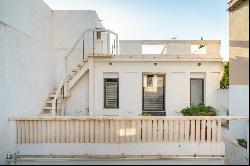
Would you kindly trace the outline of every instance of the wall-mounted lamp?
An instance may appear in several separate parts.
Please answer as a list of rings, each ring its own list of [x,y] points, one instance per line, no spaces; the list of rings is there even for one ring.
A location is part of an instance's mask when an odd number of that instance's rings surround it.
[[[199,63],[198,62],[198,66],[201,66],[203,64]]]
[[[109,62],[109,65],[112,65],[112,62]]]
[[[154,63],[154,66],[157,66],[157,63]]]

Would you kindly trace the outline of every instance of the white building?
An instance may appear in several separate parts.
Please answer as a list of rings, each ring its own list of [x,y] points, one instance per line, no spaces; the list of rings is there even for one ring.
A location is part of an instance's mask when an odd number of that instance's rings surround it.
[[[151,134],[148,130],[150,125],[154,134],[154,124],[139,120],[142,127],[138,127],[133,120],[144,113],[167,117],[178,115],[183,108],[201,102],[219,109],[225,105],[224,101],[219,97],[219,82],[223,72],[223,65],[220,53],[220,40],[119,40],[118,34],[104,28],[95,11],[53,11],[40,0],[0,0],[0,7],[0,76],[1,108],[2,114],[0,118],[0,161],[4,161],[7,153],[24,155],[52,154],[56,155],[83,154],[99,155],[112,153],[130,155],[176,155],[201,156],[208,155],[216,163],[222,163],[224,153],[224,145],[220,138],[220,127],[221,119],[188,119],[184,126],[184,119],[173,119],[166,122],[162,119],[157,119],[157,137]],[[136,143],[128,144],[122,142],[135,142],[137,136],[137,141],[148,142],[152,140],[167,138],[159,131],[166,132],[166,126],[162,124],[172,126],[168,138],[170,142],[162,142],[143,144]],[[97,118],[104,117],[109,118],[133,118],[123,125],[127,127],[122,128],[123,121],[119,122],[114,119],[108,119],[104,122]],[[118,140],[115,134],[116,121],[120,126]],[[79,135],[81,129],[85,129],[85,135]],[[173,148],[160,150],[163,145]],[[98,119],[94,121],[84,119],[89,117]],[[144,137],[144,124],[148,131]],[[110,134],[98,135],[99,131]],[[204,141],[203,144],[191,141]],[[16,125],[12,125],[12,120],[16,121]],[[134,152],[137,146],[141,150]],[[24,117],[19,120],[13,117]],[[84,141],[89,144],[78,144]],[[72,125],[70,120],[76,120]],[[109,125],[106,131],[106,121]],[[208,128],[204,129],[207,122]],[[126,126],[129,122],[130,128]],[[219,159],[212,156],[219,156]],[[148,49],[152,52],[148,53]]]

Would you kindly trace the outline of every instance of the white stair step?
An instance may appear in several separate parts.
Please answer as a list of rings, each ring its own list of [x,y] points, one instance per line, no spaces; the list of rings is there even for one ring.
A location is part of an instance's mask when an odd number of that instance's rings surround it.
[[[49,100],[51,101],[46,101],[46,104],[52,104],[53,100]]]
[[[52,107],[43,107],[43,110],[52,110]]]
[[[83,66],[83,64],[78,64],[78,66],[77,64],[78,68],[82,68]]]
[[[71,73],[75,74],[79,71],[75,69],[71,71],[73,72]]]
[[[74,77],[72,75],[68,75],[67,78],[67,80],[70,80]]]
[[[46,101],[46,104],[52,104],[53,100],[49,100],[51,101]],[[57,104],[61,104],[63,102],[57,101]]]
[[[52,116],[52,114],[50,113],[42,113],[38,116]]]
[[[58,89],[54,89],[54,93],[56,93]],[[61,90],[60,89],[60,91],[61,91]]]
[[[50,94],[49,97],[51,98],[55,97],[55,94]],[[57,96],[60,98],[62,98],[64,96],[60,94],[60,95]]]

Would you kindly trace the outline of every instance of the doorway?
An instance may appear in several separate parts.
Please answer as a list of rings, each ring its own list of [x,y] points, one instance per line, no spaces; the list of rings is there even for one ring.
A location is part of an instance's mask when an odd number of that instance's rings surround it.
[[[204,103],[204,79],[200,78],[191,78],[190,81],[190,105],[192,106],[200,103]]]
[[[143,113],[146,113],[152,116],[164,116],[166,115],[165,108],[165,75],[163,74],[154,74],[150,73],[148,74],[143,74]]]

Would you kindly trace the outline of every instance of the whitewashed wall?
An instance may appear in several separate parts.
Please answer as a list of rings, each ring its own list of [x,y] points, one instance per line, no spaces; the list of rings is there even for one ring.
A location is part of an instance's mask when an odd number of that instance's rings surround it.
[[[227,89],[218,89],[217,91],[216,89],[216,94],[217,94],[214,99],[215,102],[216,100],[216,105],[215,107],[219,112],[218,111],[219,115],[223,115],[224,116],[228,115],[229,111],[229,90]]]
[[[109,60],[96,60],[94,63],[94,81],[93,85],[94,89],[94,108],[91,113],[96,116],[105,115],[113,115],[120,116],[118,115],[131,116],[137,116],[142,113],[142,72],[158,72],[166,74],[166,89],[165,93],[166,97],[165,102],[165,106],[167,115],[178,115],[181,109],[189,106],[190,102],[190,73],[205,73],[205,103],[212,106],[217,107],[218,103],[213,97],[217,97],[217,93],[219,86],[219,84],[223,69],[223,64],[220,62],[202,62],[202,66],[198,67],[196,62],[158,62],[158,64],[155,68],[153,62],[122,62],[116,61],[111,63],[114,65],[109,65]],[[119,101],[120,105],[119,109],[104,109],[104,103],[103,95],[104,90],[103,83],[104,74],[109,72],[118,72],[119,74],[120,91],[119,95]]]
[[[102,28],[103,27],[100,21],[96,12],[88,10],[86,11],[81,10],[77,11],[73,10],[74,11],[68,10],[62,10],[58,11],[53,11],[54,39],[55,46],[57,47],[57,79],[58,83],[63,79],[65,68],[65,58],[64,58],[84,31],[88,29]],[[66,111],[66,115],[78,115],[82,116],[84,115],[88,115],[88,109],[89,105],[88,98],[88,74],[84,75],[80,81],[76,84],[70,92],[70,98],[66,101],[66,105],[65,109]],[[68,59],[68,71],[71,75],[71,71],[77,67],[77,64],[80,64],[83,59],[83,44],[81,40],[77,46]],[[88,54],[92,52],[93,46],[93,32],[88,32],[85,36],[85,45],[84,50],[85,48],[84,55],[87,59]]]
[[[103,27],[95,11],[53,11],[41,0],[1,0],[0,3],[0,71],[1,80],[0,85],[0,103],[2,113],[0,117],[0,147],[0,165],[4,160],[6,153],[11,151],[12,147],[8,142],[14,133],[8,133],[10,126],[8,122],[8,117],[22,115],[31,116],[35,116],[40,113],[49,93],[52,93],[62,79],[64,72],[64,57],[68,51],[73,45],[84,30],[88,28],[92,29],[98,27]],[[83,83],[84,85],[77,89],[78,86],[72,90],[73,97],[68,103],[71,111],[76,107],[87,107],[88,103],[86,95],[84,95],[89,86],[85,86],[86,81],[82,80],[79,84]],[[81,59],[76,56],[71,63],[77,66]],[[90,43],[86,43],[86,48],[90,48]],[[73,99],[74,103],[70,103]],[[87,102],[87,105],[82,105]],[[92,37],[90,33],[89,37]]]
[[[1,0],[0,3],[0,61],[1,70],[0,93],[1,98],[0,135],[0,164],[3,163],[6,153],[11,151],[14,147],[13,144],[9,143],[14,133],[9,133],[10,129],[8,119],[10,116],[31,115],[38,115],[41,110],[43,105],[47,98],[49,92],[55,88],[56,78],[56,73],[53,68],[56,67],[56,50],[53,45],[53,25],[52,12],[44,2],[39,0]]]
[[[64,58],[67,54],[72,48],[75,43],[85,30],[90,29],[101,28],[103,27],[100,21],[96,12],[89,10],[58,10],[60,11],[55,10],[53,13],[53,17],[54,43],[57,49],[58,61],[57,65],[57,69],[58,81],[62,80],[64,72]],[[83,57],[83,45],[82,41],[77,45],[76,49],[68,59],[68,68],[70,72],[79,64]],[[85,57],[87,57],[88,53],[92,52],[93,44],[93,34],[94,33],[90,32],[85,35]]]
[[[66,115],[71,116],[88,116],[89,100],[88,96],[89,90],[89,82],[88,78],[89,76],[87,72],[77,83],[71,90],[70,92],[70,96],[66,101],[66,105],[65,109],[66,111]]]
[[[220,52],[221,42],[218,40],[208,40],[204,41],[200,40],[154,40],[120,40],[119,43],[119,53],[122,55],[130,55],[139,56],[143,54],[143,50],[142,49],[143,45],[152,45],[150,46],[159,45],[166,46],[165,51],[168,55],[189,56],[194,55],[196,55],[191,52],[191,49],[192,45],[197,45],[204,44],[206,45],[205,49],[206,48],[204,52],[200,54],[203,57],[216,58],[220,58]],[[158,49],[155,50],[155,48],[151,47],[151,51],[149,52],[155,52],[153,51],[160,52],[156,50]],[[155,54],[157,53],[152,53]]]
[[[229,90],[229,115],[232,116],[249,116],[249,85],[230,85]],[[246,121],[243,122],[239,121],[231,121],[229,125],[229,130],[234,134],[236,138],[242,138],[247,140],[248,138],[248,133],[245,131],[247,130],[238,130],[240,129],[249,128],[249,120],[248,122]]]

